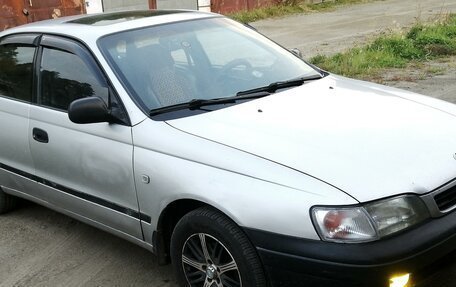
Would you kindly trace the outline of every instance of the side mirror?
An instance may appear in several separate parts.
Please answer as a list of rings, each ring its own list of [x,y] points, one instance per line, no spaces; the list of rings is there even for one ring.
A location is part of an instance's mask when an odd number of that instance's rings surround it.
[[[243,25],[250,29],[255,31],[258,32],[258,30],[254,27],[248,23],[243,23]]]
[[[87,97],[85,98],[78,99],[70,103],[68,110],[68,115],[70,120],[75,123],[80,124],[96,123],[105,122],[110,122],[112,118],[110,114],[109,110],[105,102],[101,98],[97,97]]]
[[[293,48],[289,50],[291,51],[291,52],[300,58],[302,58],[302,56],[303,56],[301,51],[297,48]]]

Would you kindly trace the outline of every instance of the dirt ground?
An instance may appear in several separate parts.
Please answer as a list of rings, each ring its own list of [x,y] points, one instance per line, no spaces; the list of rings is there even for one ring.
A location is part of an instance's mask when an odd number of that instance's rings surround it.
[[[381,78],[373,79],[384,84],[412,91],[444,100],[456,104],[456,57],[450,57],[416,65],[411,65],[405,69],[391,69],[383,72]]]
[[[123,240],[62,215],[31,203],[25,203],[22,207],[15,211],[0,217],[0,287],[21,286],[135,286],[170,287],[176,286],[170,266],[161,267],[157,265],[154,258],[149,252]],[[416,11],[407,12],[407,3],[411,8],[421,6],[420,14],[440,12],[442,5],[449,5],[456,10],[456,0],[449,1],[387,0],[326,13],[323,18],[316,15],[308,15],[313,19],[321,19],[320,23],[314,20],[313,24],[298,24],[302,16],[295,16],[277,20],[270,20],[254,23],[261,31],[286,47],[300,47],[306,56],[325,51],[334,52],[364,40],[386,24],[394,24],[407,19],[402,25],[412,22]],[[384,71],[383,76],[374,80],[390,85],[410,90],[456,103],[456,57],[417,66],[411,66],[406,69]],[[456,266],[455,271],[445,275],[436,274],[426,287],[454,287],[456,280]],[[319,37],[312,30],[325,29],[324,19],[331,18],[344,20],[344,32],[336,31],[327,35],[320,33]],[[389,5],[397,4],[399,8],[395,18],[389,16]],[[282,40],[280,34],[287,34],[297,42]],[[328,24],[327,30],[338,29],[339,23]],[[313,34],[309,37],[299,36],[301,32]],[[356,9],[356,13],[349,9]]]

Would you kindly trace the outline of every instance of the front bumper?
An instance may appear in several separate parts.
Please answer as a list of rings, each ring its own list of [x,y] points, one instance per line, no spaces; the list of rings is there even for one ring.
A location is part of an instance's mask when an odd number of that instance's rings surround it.
[[[412,273],[412,278],[418,278],[417,286],[422,286],[419,282],[425,282],[424,274],[432,273],[432,267],[444,259],[444,266],[450,264],[455,265],[451,272],[456,274],[456,211],[443,217],[430,220],[416,228],[388,238],[373,242],[354,244],[346,244],[309,240],[249,229],[244,230],[257,248],[258,252],[273,286],[315,286],[388,286],[388,280],[391,275],[402,273]]]

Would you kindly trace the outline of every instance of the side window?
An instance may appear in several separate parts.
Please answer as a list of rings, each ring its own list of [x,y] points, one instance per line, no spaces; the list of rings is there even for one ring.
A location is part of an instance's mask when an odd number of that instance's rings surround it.
[[[32,96],[33,63],[35,48],[33,47],[23,46],[12,44],[0,45],[0,96],[8,97],[24,101],[31,102]]]
[[[83,60],[74,54],[56,49],[44,48],[43,51],[40,71],[41,77],[41,95],[40,104],[46,106],[66,111],[71,102],[80,98],[94,96],[98,96],[108,103],[108,90],[100,84],[95,76]]]

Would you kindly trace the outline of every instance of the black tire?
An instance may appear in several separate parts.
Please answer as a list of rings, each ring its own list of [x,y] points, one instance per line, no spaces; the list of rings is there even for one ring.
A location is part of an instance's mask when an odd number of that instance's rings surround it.
[[[2,214],[10,211],[14,209],[17,205],[17,198],[8,194],[4,193],[2,189],[0,187],[0,214]]]
[[[171,237],[171,258],[175,274],[180,286],[201,287],[266,287],[267,285],[262,265],[254,247],[239,227],[231,220],[216,210],[204,207],[190,212],[183,217],[177,224]],[[207,251],[205,256],[203,245]]]

